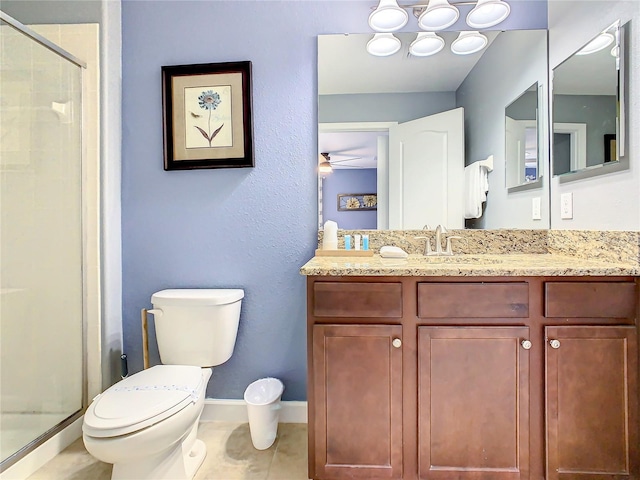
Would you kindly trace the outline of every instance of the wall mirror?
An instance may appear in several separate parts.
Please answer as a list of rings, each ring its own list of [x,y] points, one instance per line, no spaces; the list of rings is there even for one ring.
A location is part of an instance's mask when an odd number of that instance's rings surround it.
[[[625,127],[624,42],[624,30],[617,22],[601,32],[579,50],[553,70],[552,116],[553,120],[553,175],[561,176],[560,181],[568,181],[628,167],[628,163],[621,161],[625,156]]]
[[[539,86],[536,82],[505,108],[505,142],[506,180],[506,185],[511,193],[521,188],[528,188],[540,181],[538,156],[539,146],[538,125],[539,117],[538,113],[539,91]]]
[[[426,58],[409,54],[409,46],[416,37],[415,33],[394,33],[402,45],[400,51],[388,57],[376,57],[367,53],[366,47],[373,34],[322,35],[318,37],[318,108],[319,126],[318,163],[332,166],[331,173],[319,173],[318,190],[319,227],[327,220],[334,220],[343,229],[420,229],[442,224],[449,228],[549,228],[548,187],[544,181],[534,181],[538,188],[512,194],[506,188],[505,135],[505,108],[535,85],[548,95],[547,30],[482,31],[487,45],[477,53],[456,56],[450,48],[461,32],[443,31],[437,33],[444,43],[442,50]],[[489,191],[479,219],[465,219],[465,165],[491,157],[495,167],[489,175]],[[368,205],[363,208],[339,209],[339,197],[350,193],[356,199],[368,197]],[[532,220],[532,192],[543,201],[540,219]],[[539,99],[538,117],[545,123],[537,131],[548,129],[546,102]],[[400,150],[413,152],[419,160],[415,164],[395,155]],[[548,148],[535,153],[541,166],[548,161]],[[409,140],[407,129],[418,134],[418,140]],[[544,168],[538,168],[535,174],[536,180],[542,178]],[[457,156],[442,160],[443,151]]]

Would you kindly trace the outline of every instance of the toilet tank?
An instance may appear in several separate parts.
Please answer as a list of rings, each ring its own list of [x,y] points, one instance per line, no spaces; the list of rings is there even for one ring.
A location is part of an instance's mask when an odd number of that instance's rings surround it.
[[[149,312],[154,314],[156,336],[161,362],[170,365],[189,365],[207,367],[219,365],[227,361],[233,353],[238,329],[241,305],[244,294],[243,289],[167,289],[153,294],[151,298],[153,309]]]

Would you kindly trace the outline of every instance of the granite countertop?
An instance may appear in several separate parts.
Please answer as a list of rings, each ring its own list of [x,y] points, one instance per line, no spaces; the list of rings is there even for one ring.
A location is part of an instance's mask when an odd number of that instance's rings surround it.
[[[300,274],[307,276],[640,276],[640,268],[637,264],[588,259],[558,254],[496,254],[456,255],[448,257],[426,257],[422,255],[411,254],[405,259],[383,258],[378,255],[371,257],[342,257],[316,256],[301,267]]]

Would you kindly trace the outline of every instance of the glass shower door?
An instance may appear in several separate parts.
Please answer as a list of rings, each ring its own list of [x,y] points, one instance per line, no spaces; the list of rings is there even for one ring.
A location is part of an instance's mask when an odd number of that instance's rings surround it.
[[[2,22],[0,29],[0,205],[0,432],[0,462],[13,457],[62,422],[81,411],[83,406],[83,273],[82,196],[82,68],[9,25]]]

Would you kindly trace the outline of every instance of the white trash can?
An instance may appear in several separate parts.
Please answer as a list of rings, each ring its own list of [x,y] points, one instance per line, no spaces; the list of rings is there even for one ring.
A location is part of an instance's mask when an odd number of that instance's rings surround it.
[[[244,392],[244,399],[247,404],[249,424],[252,442],[255,448],[259,450],[264,450],[269,448],[274,442],[276,438],[279,418],[279,412],[281,408],[280,400],[284,389],[284,385],[279,379],[273,378],[264,378],[251,383]]]

